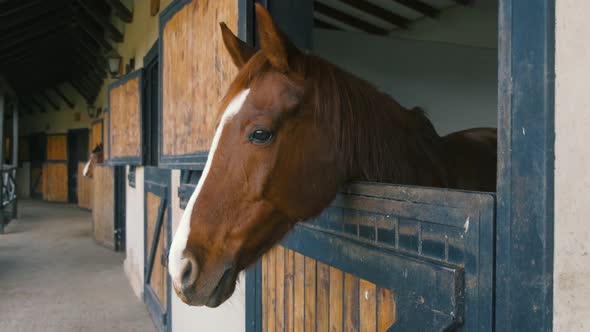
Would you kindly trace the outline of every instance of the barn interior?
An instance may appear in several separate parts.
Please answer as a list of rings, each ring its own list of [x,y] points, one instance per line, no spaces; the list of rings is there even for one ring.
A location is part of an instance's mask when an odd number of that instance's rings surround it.
[[[418,106],[425,110],[440,135],[464,129],[478,127],[497,127],[497,47],[498,5],[496,0],[432,0],[410,1],[374,0],[368,1],[343,0],[315,0],[314,7],[313,52],[327,59],[350,72],[374,84],[407,108]]]

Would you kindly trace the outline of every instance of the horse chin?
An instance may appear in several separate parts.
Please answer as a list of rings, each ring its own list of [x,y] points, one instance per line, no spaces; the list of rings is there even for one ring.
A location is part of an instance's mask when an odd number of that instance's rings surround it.
[[[196,290],[180,292],[175,289],[175,291],[182,301],[191,306],[206,306],[211,308],[215,308],[219,306],[229,299],[233,295],[236,285],[238,273],[238,269],[231,268],[226,270],[209,296],[198,296],[195,291]]]
[[[238,273],[237,269],[231,268],[226,270],[218,284],[213,291],[206,304],[207,307],[214,308],[218,307],[226,301],[233,295],[236,285]]]

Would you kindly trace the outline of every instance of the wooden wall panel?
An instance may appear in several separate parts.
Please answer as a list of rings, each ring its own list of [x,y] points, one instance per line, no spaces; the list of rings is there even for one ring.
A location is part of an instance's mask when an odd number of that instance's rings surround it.
[[[105,128],[109,128],[110,122],[110,112],[104,112],[103,115],[103,133],[102,137],[103,143],[103,151],[104,159],[105,161],[110,159],[109,137],[109,136]]]
[[[154,257],[155,257],[150,279],[150,285],[163,308],[167,308],[167,271],[160,258],[162,256],[164,248],[167,248],[167,222],[162,222],[160,232]],[[146,209],[147,231],[147,248],[151,248],[152,245],[155,228],[157,224],[159,207],[161,200],[159,196],[151,192],[147,192],[147,205]],[[165,209],[163,219],[165,221],[168,219],[168,209]]]
[[[262,313],[263,331],[380,331],[387,331],[395,322],[395,301],[393,292],[367,281],[280,246],[277,246],[262,257]]]
[[[192,154],[209,149],[213,137],[218,104],[237,72],[223,44],[218,23],[224,21],[237,34],[238,2],[234,0],[218,0],[216,1],[193,1],[185,6],[166,23],[160,39],[163,43],[162,65],[163,99],[163,156],[176,156]]]
[[[89,153],[97,145],[101,143],[103,143],[103,121],[98,121],[94,122],[91,127],[91,135],[89,145],[90,143],[89,150],[90,148]]]
[[[67,160],[67,134],[56,134],[54,135],[47,135],[47,160]]]
[[[94,235],[96,242],[109,248],[115,249],[114,224],[115,223],[114,216],[115,207],[114,196],[114,167],[103,165],[94,165],[93,174],[93,180],[92,211]]]
[[[141,157],[141,83],[141,75],[136,74],[122,83],[116,82],[109,90],[109,104],[110,126],[109,130],[110,150],[110,158],[114,160],[120,158],[137,157]]]
[[[79,162],[77,171],[78,175],[78,186],[77,190],[78,196],[78,207],[86,209],[92,209],[92,198],[93,190],[92,183],[92,178],[86,177],[83,175],[83,171],[86,164],[85,162]]]
[[[42,183],[43,193],[43,199],[47,201],[56,202],[68,202],[68,187],[67,166],[67,162],[47,162],[43,164],[43,179]]]

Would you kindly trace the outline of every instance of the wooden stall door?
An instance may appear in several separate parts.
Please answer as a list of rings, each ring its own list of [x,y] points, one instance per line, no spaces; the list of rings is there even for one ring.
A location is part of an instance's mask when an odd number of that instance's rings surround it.
[[[67,162],[68,158],[67,147],[67,134],[51,134],[47,136],[46,154],[47,160],[43,163],[42,177],[43,199],[47,201],[56,202],[68,202],[69,189],[68,186],[68,166]]]
[[[167,252],[171,240],[170,205],[169,193],[170,189],[170,171],[152,167],[145,167],[145,225],[144,229],[145,246],[144,251],[145,257],[144,298],[154,323],[160,331],[169,331],[171,318],[170,313],[170,282],[167,270]]]
[[[247,331],[490,331],[493,325],[493,288],[495,200],[493,194],[473,193],[435,189],[405,187],[382,184],[355,184],[341,193],[319,217],[308,223],[298,224],[285,239],[262,258],[257,268],[249,271],[247,279],[247,303],[256,309],[247,309]]]
[[[96,242],[111,249],[115,249],[115,182],[114,169],[112,166],[100,165],[95,165],[93,171],[93,192],[92,196],[93,200],[92,207],[93,205],[92,213],[94,236]]]
[[[79,162],[77,168],[77,175],[78,179],[77,184],[78,207],[89,210],[93,209],[92,208],[93,183],[92,178],[87,177],[83,175],[83,171],[87,162]]]
[[[124,250],[125,246],[125,170],[124,166],[108,166],[103,164],[99,164],[94,166],[92,182],[92,209],[94,232],[94,237],[97,243],[117,251]]]
[[[69,130],[67,136],[67,144],[68,158],[67,163],[68,195],[68,202],[73,203],[78,203],[79,199],[78,184],[81,179],[79,176],[78,167],[79,162],[83,162],[88,160],[89,152],[89,129],[85,128],[79,129]]]

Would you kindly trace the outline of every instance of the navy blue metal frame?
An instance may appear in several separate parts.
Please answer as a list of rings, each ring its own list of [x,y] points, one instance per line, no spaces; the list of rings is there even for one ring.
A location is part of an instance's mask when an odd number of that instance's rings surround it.
[[[162,307],[157,297],[149,285],[153,263],[157,258],[153,256],[155,252],[155,246],[161,234],[162,224],[166,227],[167,245],[170,246],[172,229],[171,222],[171,202],[170,195],[171,177],[170,170],[162,169],[156,167],[148,166],[144,168],[145,179],[144,180],[144,256],[145,260],[144,273],[144,300],[147,305],[154,323],[159,331],[172,331],[171,316],[171,285],[169,275],[166,276],[167,282],[166,290],[167,302],[166,309]],[[147,211],[147,201],[146,197],[148,192],[155,194],[161,198],[157,222],[154,235],[151,244],[148,244],[147,231],[148,216]],[[162,219],[167,209],[166,220]],[[168,248],[165,248],[165,252],[168,252]]]
[[[528,1],[500,0],[499,13],[499,135],[498,186],[496,280],[496,331],[552,331],[553,307],[554,172],[554,112],[555,0],[538,1],[533,5]]]
[[[142,165],[144,160],[144,148],[143,117],[143,84],[142,77],[143,69],[141,68],[123,76],[108,86],[107,93],[107,103],[110,109],[110,94],[111,90],[120,86],[133,79],[138,78],[139,84],[139,99],[140,107],[137,122],[138,120],[140,139],[140,156],[125,156],[113,157],[111,148],[113,139],[110,135],[111,133],[112,114],[109,115],[109,121],[107,131],[109,137],[108,139],[109,159],[104,161],[110,165]]]

